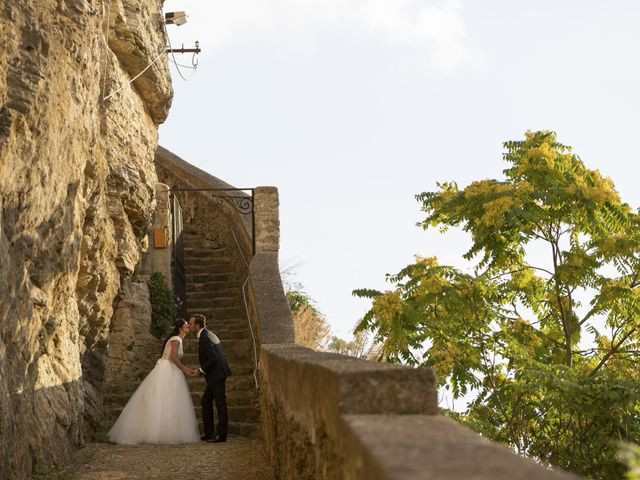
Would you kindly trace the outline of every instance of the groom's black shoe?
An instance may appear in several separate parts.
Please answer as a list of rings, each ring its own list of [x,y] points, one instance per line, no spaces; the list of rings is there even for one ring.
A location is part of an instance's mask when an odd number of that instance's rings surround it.
[[[212,443],[220,443],[228,441],[226,436],[222,436],[218,435],[213,441],[212,439]]]
[[[216,439],[214,437],[205,435],[203,435],[199,438],[203,441],[212,442]]]

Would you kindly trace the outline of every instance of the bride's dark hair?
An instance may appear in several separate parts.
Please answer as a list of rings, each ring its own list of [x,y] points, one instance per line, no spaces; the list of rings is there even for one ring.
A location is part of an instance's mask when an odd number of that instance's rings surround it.
[[[168,337],[164,341],[162,350],[164,353],[164,349],[166,345],[166,344],[169,340],[171,338],[178,335],[180,330],[187,322],[182,318],[177,318],[173,323],[171,332]]]

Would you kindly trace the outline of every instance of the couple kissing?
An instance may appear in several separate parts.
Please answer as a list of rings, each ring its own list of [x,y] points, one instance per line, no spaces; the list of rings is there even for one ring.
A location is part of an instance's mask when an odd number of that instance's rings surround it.
[[[120,415],[108,434],[110,441],[119,444],[170,444],[193,443],[201,440],[215,443],[227,441],[228,419],[225,386],[225,379],[232,374],[224,355],[219,338],[211,331],[206,328],[206,317],[201,314],[192,314],[188,322],[183,319],[178,319],[174,322],[172,331],[164,344],[162,356],[128,401]],[[194,378],[202,375],[206,381],[206,387],[202,397],[201,407],[204,432],[201,437],[198,433],[198,427],[192,400],[186,377]],[[189,368],[182,364],[181,359],[184,355],[182,341],[191,332],[195,333],[198,344],[198,356],[200,367],[196,369]],[[213,403],[215,403],[218,416],[217,429],[214,429]]]

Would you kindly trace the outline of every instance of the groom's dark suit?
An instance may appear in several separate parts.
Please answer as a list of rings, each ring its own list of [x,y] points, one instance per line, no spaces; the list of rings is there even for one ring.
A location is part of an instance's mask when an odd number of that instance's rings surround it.
[[[202,415],[205,437],[210,438],[214,437],[213,406],[214,399],[218,416],[218,436],[222,439],[226,439],[228,428],[228,418],[225,388],[225,379],[232,373],[226,360],[219,341],[215,335],[205,328],[200,331],[198,344],[199,352],[199,361],[206,380],[207,386],[202,398]]]

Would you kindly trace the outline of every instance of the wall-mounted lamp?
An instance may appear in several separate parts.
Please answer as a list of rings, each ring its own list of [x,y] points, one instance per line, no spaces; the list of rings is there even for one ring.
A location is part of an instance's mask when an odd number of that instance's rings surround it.
[[[175,12],[169,12],[165,13],[165,24],[174,24],[179,26],[187,23],[187,16],[186,12],[182,11]]]

